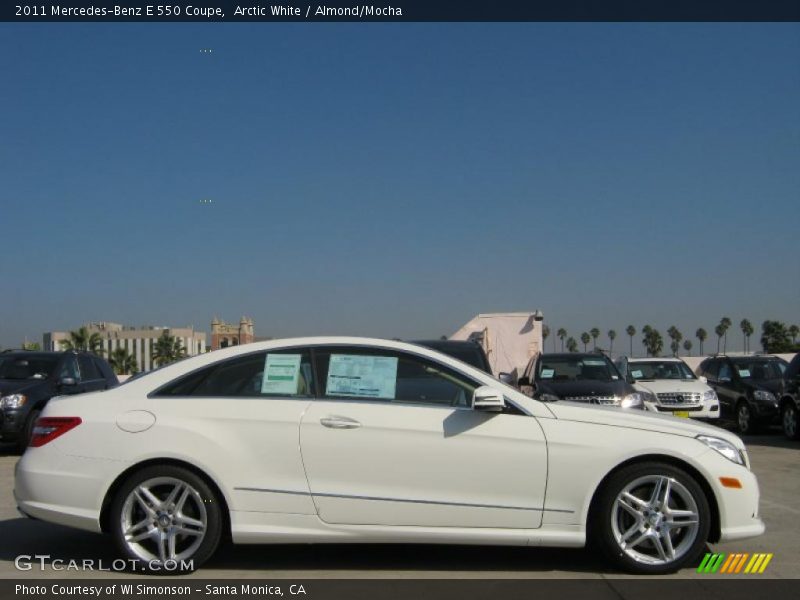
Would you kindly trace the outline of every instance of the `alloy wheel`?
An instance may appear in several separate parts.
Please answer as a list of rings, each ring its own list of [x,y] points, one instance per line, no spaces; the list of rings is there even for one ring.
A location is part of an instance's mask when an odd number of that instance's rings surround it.
[[[797,412],[793,404],[789,404],[784,408],[783,415],[783,426],[785,435],[791,439],[797,439]]]
[[[163,564],[168,561],[179,561],[191,558],[202,544],[208,527],[208,514],[202,496],[195,488],[183,480],[173,477],[155,477],[142,482],[130,491],[123,504],[120,516],[120,525],[125,544],[131,553],[145,561],[155,561]]]
[[[611,512],[611,528],[615,541],[624,554],[639,563],[662,566],[678,561],[691,550],[697,538],[700,525],[700,513],[697,502],[687,487],[673,477],[661,475],[649,475],[636,479],[625,486],[616,497]]]
[[[746,403],[742,402],[739,406],[737,413],[737,422],[740,432],[744,433],[748,433],[751,428],[751,417],[749,408]]]

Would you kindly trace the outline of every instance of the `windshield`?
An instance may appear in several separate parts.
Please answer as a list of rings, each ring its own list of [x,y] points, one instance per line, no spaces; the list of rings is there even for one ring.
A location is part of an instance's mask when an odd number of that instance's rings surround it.
[[[786,366],[781,361],[775,360],[753,360],[751,361],[737,361],[735,364],[738,374],[742,379],[760,380],[781,379]]]
[[[633,379],[671,380],[696,379],[696,377],[685,363],[677,361],[645,361],[641,362],[628,362],[628,368],[629,374]]]
[[[576,381],[583,380],[610,381],[619,379],[616,369],[605,357],[545,357],[541,359],[535,378],[538,381]]]
[[[56,366],[58,361],[58,357],[26,357],[12,358],[8,357],[0,362],[0,379],[13,380],[38,379],[44,379],[50,376]]]

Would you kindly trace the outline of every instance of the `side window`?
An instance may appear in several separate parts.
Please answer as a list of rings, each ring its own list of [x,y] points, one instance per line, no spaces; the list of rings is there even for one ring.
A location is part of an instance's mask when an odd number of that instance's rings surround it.
[[[69,377],[75,379],[76,381],[80,381],[80,378],[76,359],[74,355],[69,355],[71,356],[66,357],[62,364],[61,369],[59,375],[59,379],[65,378]]]
[[[94,360],[98,371],[101,377],[110,380],[114,380],[113,373],[110,367],[107,363],[101,359],[95,358]]]
[[[711,380],[716,380],[718,373],[718,365],[717,361],[709,359],[702,363],[699,370],[701,374],[705,376]]]
[[[301,348],[249,354],[220,362],[185,376],[160,389],[154,396],[241,397],[309,397],[314,395],[313,375],[309,351]]]
[[[322,347],[315,350],[318,377],[324,397],[334,399],[348,398],[355,399],[360,398],[378,401],[469,408],[474,390],[480,385],[467,377],[449,368],[424,358],[396,351],[359,347]]]
[[[723,380],[732,381],[732,372],[730,366],[727,362],[722,362],[719,367],[719,374],[717,379],[721,381]]]
[[[78,358],[79,368],[82,381],[91,381],[101,379],[103,378],[91,357],[84,355],[79,355]]]

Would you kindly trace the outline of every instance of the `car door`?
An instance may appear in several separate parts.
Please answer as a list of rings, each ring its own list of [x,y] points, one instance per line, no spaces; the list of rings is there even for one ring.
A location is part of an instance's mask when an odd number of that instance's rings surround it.
[[[735,370],[727,359],[721,359],[718,363],[718,370],[714,388],[720,402],[720,406],[721,416],[727,419],[734,419],[736,411],[736,403],[740,395],[737,386],[737,380]]]
[[[155,413],[159,427],[166,431],[179,432],[189,440],[178,444],[202,448],[195,457],[199,463],[223,468],[231,492],[232,506],[239,511],[306,514],[315,514],[303,467],[298,440],[301,416],[311,402],[314,392],[310,353],[306,348],[284,348],[238,355],[190,373],[149,394],[153,401],[151,410]]]
[[[524,414],[479,412],[471,409],[471,392],[479,385],[462,373],[421,356],[382,348],[350,346],[346,347],[321,347],[314,350],[319,395],[303,416],[300,431],[300,444],[310,490],[320,518],[327,523],[365,525],[536,528],[541,525],[547,472],[547,454],[544,436],[536,418]]]
[[[100,391],[107,388],[107,383],[105,378],[98,368],[93,358],[88,355],[82,354],[77,356],[80,374],[80,380],[79,387],[81,393],[86,392]]]

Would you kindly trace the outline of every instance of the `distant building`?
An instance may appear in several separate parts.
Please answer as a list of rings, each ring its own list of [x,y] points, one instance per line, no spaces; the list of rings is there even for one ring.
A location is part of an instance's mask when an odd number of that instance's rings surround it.
[[[253,320],[243,316],[238,325],[225,323],[215,317],[212,321],[211,326],[211,350],[215,350],[232,346],[245,344],[254,342],[255,340]]]
[[[193,356],[206,352],[206,332],[195,331],[193,327],[182,328],[149,326],[139,327],[122,326],[122,324],[106,322],[94,322],[84,325],[90,333],[99,333],[103,340],[103,348],[107,357],[118,348],[124,348],[136,358],[138,368],[143,371],[149,371],[154,368],[153,359],[153,350],[156,340],[165,333],[178,339],[186,350],[187,356]],[[69,332],[54,332],[46,332],[43,336],[43,350],[61,350],[61,341],[70,339]]]

